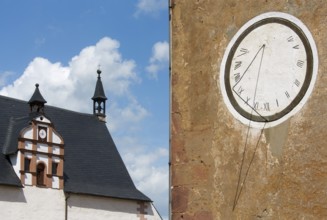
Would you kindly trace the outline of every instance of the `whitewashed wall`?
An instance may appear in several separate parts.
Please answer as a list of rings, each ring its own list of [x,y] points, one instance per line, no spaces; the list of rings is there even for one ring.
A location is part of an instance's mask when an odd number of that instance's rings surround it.
[[[1,215],[0,219],[7,220],[60,220],[64,220],[65,216],[65,198],[64,194],[62,190],[49,189],[45,188],[29,187],[21,188],[6,186],[0,186],[0,199]]]
[[[131,200],[126,200],[118,199],[103,197],[99,197],[83,195],[71,194],[68,200],[68,220],[90,220],[88,219],[96,220],[101,220],[105,219],[112,220],[137,220],[142,219],[138,216],[139,212],[137,209],[141,206],[135,201]],[[148,207],[145,212],[149,213],[143,216],[148,220],[157,220],[161,219],[151,203],[147,203]]]
[[[25,188],[20,188],[0,185],[0,201],[1,215],[0,219],[9,220],[45,220],[65,220],[65,195],[63,191],[54,189],[40,188],[33,186],[25,186]],[[106,197],[102,197],[74,194],[69,194],[67,201],[67,220],[139,220],[140,218],[138,209],[140,206],[136,201],[130,200],[115,199]],[[157,220],[161,219],[159,215],[154,208],[151,203],[147,203],[148,207],[145,212],[149,213],[143,216],[148,220]]]

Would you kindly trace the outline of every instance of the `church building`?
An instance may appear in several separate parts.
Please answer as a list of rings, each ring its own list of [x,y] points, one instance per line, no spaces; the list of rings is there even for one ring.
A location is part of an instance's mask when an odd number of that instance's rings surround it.
[[[136,188],[115,145],[106,125],[106,98],[101,80],[101,71],[97,70],[98,77],[93,98],[93,114],[81,113],[46,105],[46,101],[39,90],[39,84],[35,85],[35,91],[28,102],[6,97],[0,95],[0,197],[1,219],[11,220],[22,219],[72,220],[95,219],[145,220],[162,219],[150,199]]]

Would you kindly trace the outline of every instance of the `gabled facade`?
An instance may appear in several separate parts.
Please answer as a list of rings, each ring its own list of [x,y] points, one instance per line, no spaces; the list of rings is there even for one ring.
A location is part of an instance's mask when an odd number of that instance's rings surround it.
[[[20,178],[22,185],[26,185],[35,186],[58,189],[63,189],[64,180],[63,178],[64,156],[64,143],[63,139],[55,130],[50,120],[44,116],[38,116],[33,118],[30,125],[22,130],[18,139],[18,148],[17,153],[11,155],[10,160],[17,175]]]
[[[98,71],[98,79],[93,100],[93,114],[85,114],[45,105],[46,101],[41,94],[37,83],[34,93],[28,102],[0,96],[0,107],[1,111],[0,120],[0,206],[4,211],[1,218],[6,219],[40,219],[54,220],[67,219],[71,220],[96,219],[137,219],[148,220],[161,218],[152,204],[151,200],[136,188],[118,152],[105,123],[105,97],[100,75],[101,71]]]

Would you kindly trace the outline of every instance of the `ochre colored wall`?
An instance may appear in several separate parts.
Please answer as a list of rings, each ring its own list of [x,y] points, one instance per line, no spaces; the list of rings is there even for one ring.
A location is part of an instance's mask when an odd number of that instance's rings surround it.
[[[171,209],[172,219],[192,219],[197,220],[224,219],[327,219],[327,78],[326,74],[327,62],[327,3],[323,0],[193,0],[171,0],[171,129]],[[219,85],[220,66],[224,52],[230,40],[242,25],[255,16],[270,11],[285,12],[298,18],[308,27],[312,34],[318,49],[319,63],[317,80],[309,100],[299,112],[281,125],[264,130],[262,136],[260,129],[250,129],[248,145],[244,155],[243,171],[239,177],[248,127],[235,119],[225,105]],[[244,182],[239,199],[235,199],[238,182]],[[259,145],[255,151],[255,145],[259,138]]]

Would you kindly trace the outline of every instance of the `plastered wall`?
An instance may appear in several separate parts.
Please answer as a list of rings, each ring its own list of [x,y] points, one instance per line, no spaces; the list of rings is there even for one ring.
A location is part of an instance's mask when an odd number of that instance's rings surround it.
[[[65,218],[65,196],[63,191],[61,190],[43,188],[31,187],[27,186],[24,188],[20,188],[8,186],[0,186],[0,206],[2,211],[1,215],[1,219],[12,220],[28,220],[32,219],[39,220],[43,219],[52,220],[60,220]]]
[[[8,186],[0,186],[0,206],[2,211],[0,219],[9,220],[29,220],[33,219],[38,220],[66,220],[90,220],[116,219],[123,220],[158,220],[162,218],[150,202],[140,202],[132,200],[128,200],[105,197],[66,193],[66,194],[61,190],[45,188],[41,188],[33,186],[25,186],[24,188],[20,188]]]
[[[327,3],[323,0],[199,0],[170,0],[171,66],[171,144],[171,213],[172,219],[314,219],[327,219],[327,78],[326,74],[327,42]],[[224,103],[218,80],[222,57],[229,42],[243,24],[255,16],[270,11],[285,12],[298,18],[307,26],[314,38],[318,51],[319,61],[318,74],[314,89],[308,101],[299,112],[280,125],[262,131],[254,128],[250,129],[233,117]],[[248,145],[245,150],[246,141]]]

